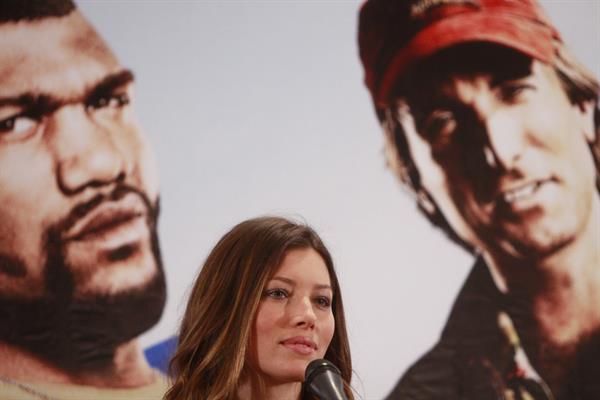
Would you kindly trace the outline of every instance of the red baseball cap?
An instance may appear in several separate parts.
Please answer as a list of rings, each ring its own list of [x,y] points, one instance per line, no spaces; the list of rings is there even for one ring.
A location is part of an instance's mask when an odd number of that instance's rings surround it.
[[[400,76],[413,64],[443,49],[467,42],[489,42],[503,45],[546,63],[552,63],[554,56],[553,41],[561,41],[559,34],[550,22],[536,0],[367,0],[361,7],[359,18],[358,38],[360,55],[365,71],[365,82],[377,106],[383,106],[388,103],[390,92]]]

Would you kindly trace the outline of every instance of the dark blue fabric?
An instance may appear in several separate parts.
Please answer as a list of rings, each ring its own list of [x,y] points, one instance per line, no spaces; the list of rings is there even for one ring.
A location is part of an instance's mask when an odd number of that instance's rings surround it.
[[[177,346],[178,341],[176,335],[163,341],[148,348],[144,351],[146,358],[151,366],[161,371],[166,374],[168,370],[168,364]]]

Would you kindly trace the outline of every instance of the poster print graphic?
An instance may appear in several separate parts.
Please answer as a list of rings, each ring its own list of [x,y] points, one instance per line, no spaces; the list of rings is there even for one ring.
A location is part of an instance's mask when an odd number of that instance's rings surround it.
[[[279,2],[277,8],[263,2],[186,2],[174,7],[155,2],[140,8],[135,2],[78,2],[78,6],[127,67],[133,67],[136,77],[136,111],[156,147],[161,175],[160,246],[166,261],[170,299],[160,324],[140,337],[144,348],[174,333],[178,316],[176,308],[204,256],[221,230],[240,219],[275,210],[304,216],[326,234],[337,260],[348,297],[348,318],[355,369],[368,399],[383,398],[410,363],[436,340],[470,260],[414,211],[413,201],[394,185],[380,155],[382,139],[364,87],[355,45],[357,2]],[[598,6],[595,1],[542,1],[562,35],[579,57],[598,74]]]
[[[404,374],[388,398],[392,399],[592,399],[600,397],[595,358],[600,350],[600,316],[595,292],[598,285],[600,208],[599,180],[600,156],[598,95],[600,87],[596,78],[573,56],[561,36],[535,0],[423,1],[370,0],[363,5],[360,16],[359,42],[366,82],[388,140],[390,160],[400,180],[414,192],[420,209],[433,224],[446,232],[449,238],[475,254],[478,260],[457,298],[438,343]]]
[[[71,1],[7,1],[0,7],[0,290],[0,395],[3,399],[22,398],[118,398],[161,399],[166,384],[162,374],[149,366],[136,338],[156,323],[162,314],[166,296],[165,283],[157,236],[158,200],[157,176],[150,149],[134,114],[133,73],[122,66],[105,43]]]

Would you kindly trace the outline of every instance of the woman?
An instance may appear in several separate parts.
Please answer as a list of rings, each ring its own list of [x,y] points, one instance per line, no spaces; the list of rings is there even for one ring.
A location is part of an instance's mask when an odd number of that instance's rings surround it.
[[[165,396],[165,400],[192,400],[269,399],[286,400],[311,399],[310,395],[302,390],[305,366],[316,358],[326,358],[338,367],[345,382],[349,382],[351,377],[351,362],[341,295],[331,256],[319,237],[310,227],[277,217],[262,217],[239,223],[221,239],[209,255],[193,287],[180,330],[178,348],[170,364],[173,385]],[[346,390],[349,399],[354,399],[348,386]]]

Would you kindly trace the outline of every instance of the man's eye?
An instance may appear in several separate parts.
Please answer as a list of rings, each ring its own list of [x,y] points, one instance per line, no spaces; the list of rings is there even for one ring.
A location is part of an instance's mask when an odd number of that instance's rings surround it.
[[[425,133],[426,137],[434,142],[447,140],[454,132],[456,130],[457,124],[454,114],[450,111],[442,110],[436,110],[427,116],[422,123],[422,131]]]
[[[20,114],[0,121],[0,138],[15,139],[20,139],[28,136],[34,133],[38,127],[39,121],[32,117]]]
[[[124,107],[130,103],[130,99],[128,93],[122,93],[118,94],[113,94],[102,96],[95,98],[88,102],[87,107],[90,110],[96,110],[108,108],[113,109]]]
[[[501,100],[508,103],[512,103],[517,101],[522,95],[526,93],[528,89],[533,89],[533,86],[527,84],[521,83],[516,83],[513,82],[509,83],[505,83],[499,87],[499,93]]]
[[[288,293],[285,290],[281,289],[272,289],[267,291],[266,292],[266,296],[271,298],[278,299],[283,299],[287,297],[288,297]]]

